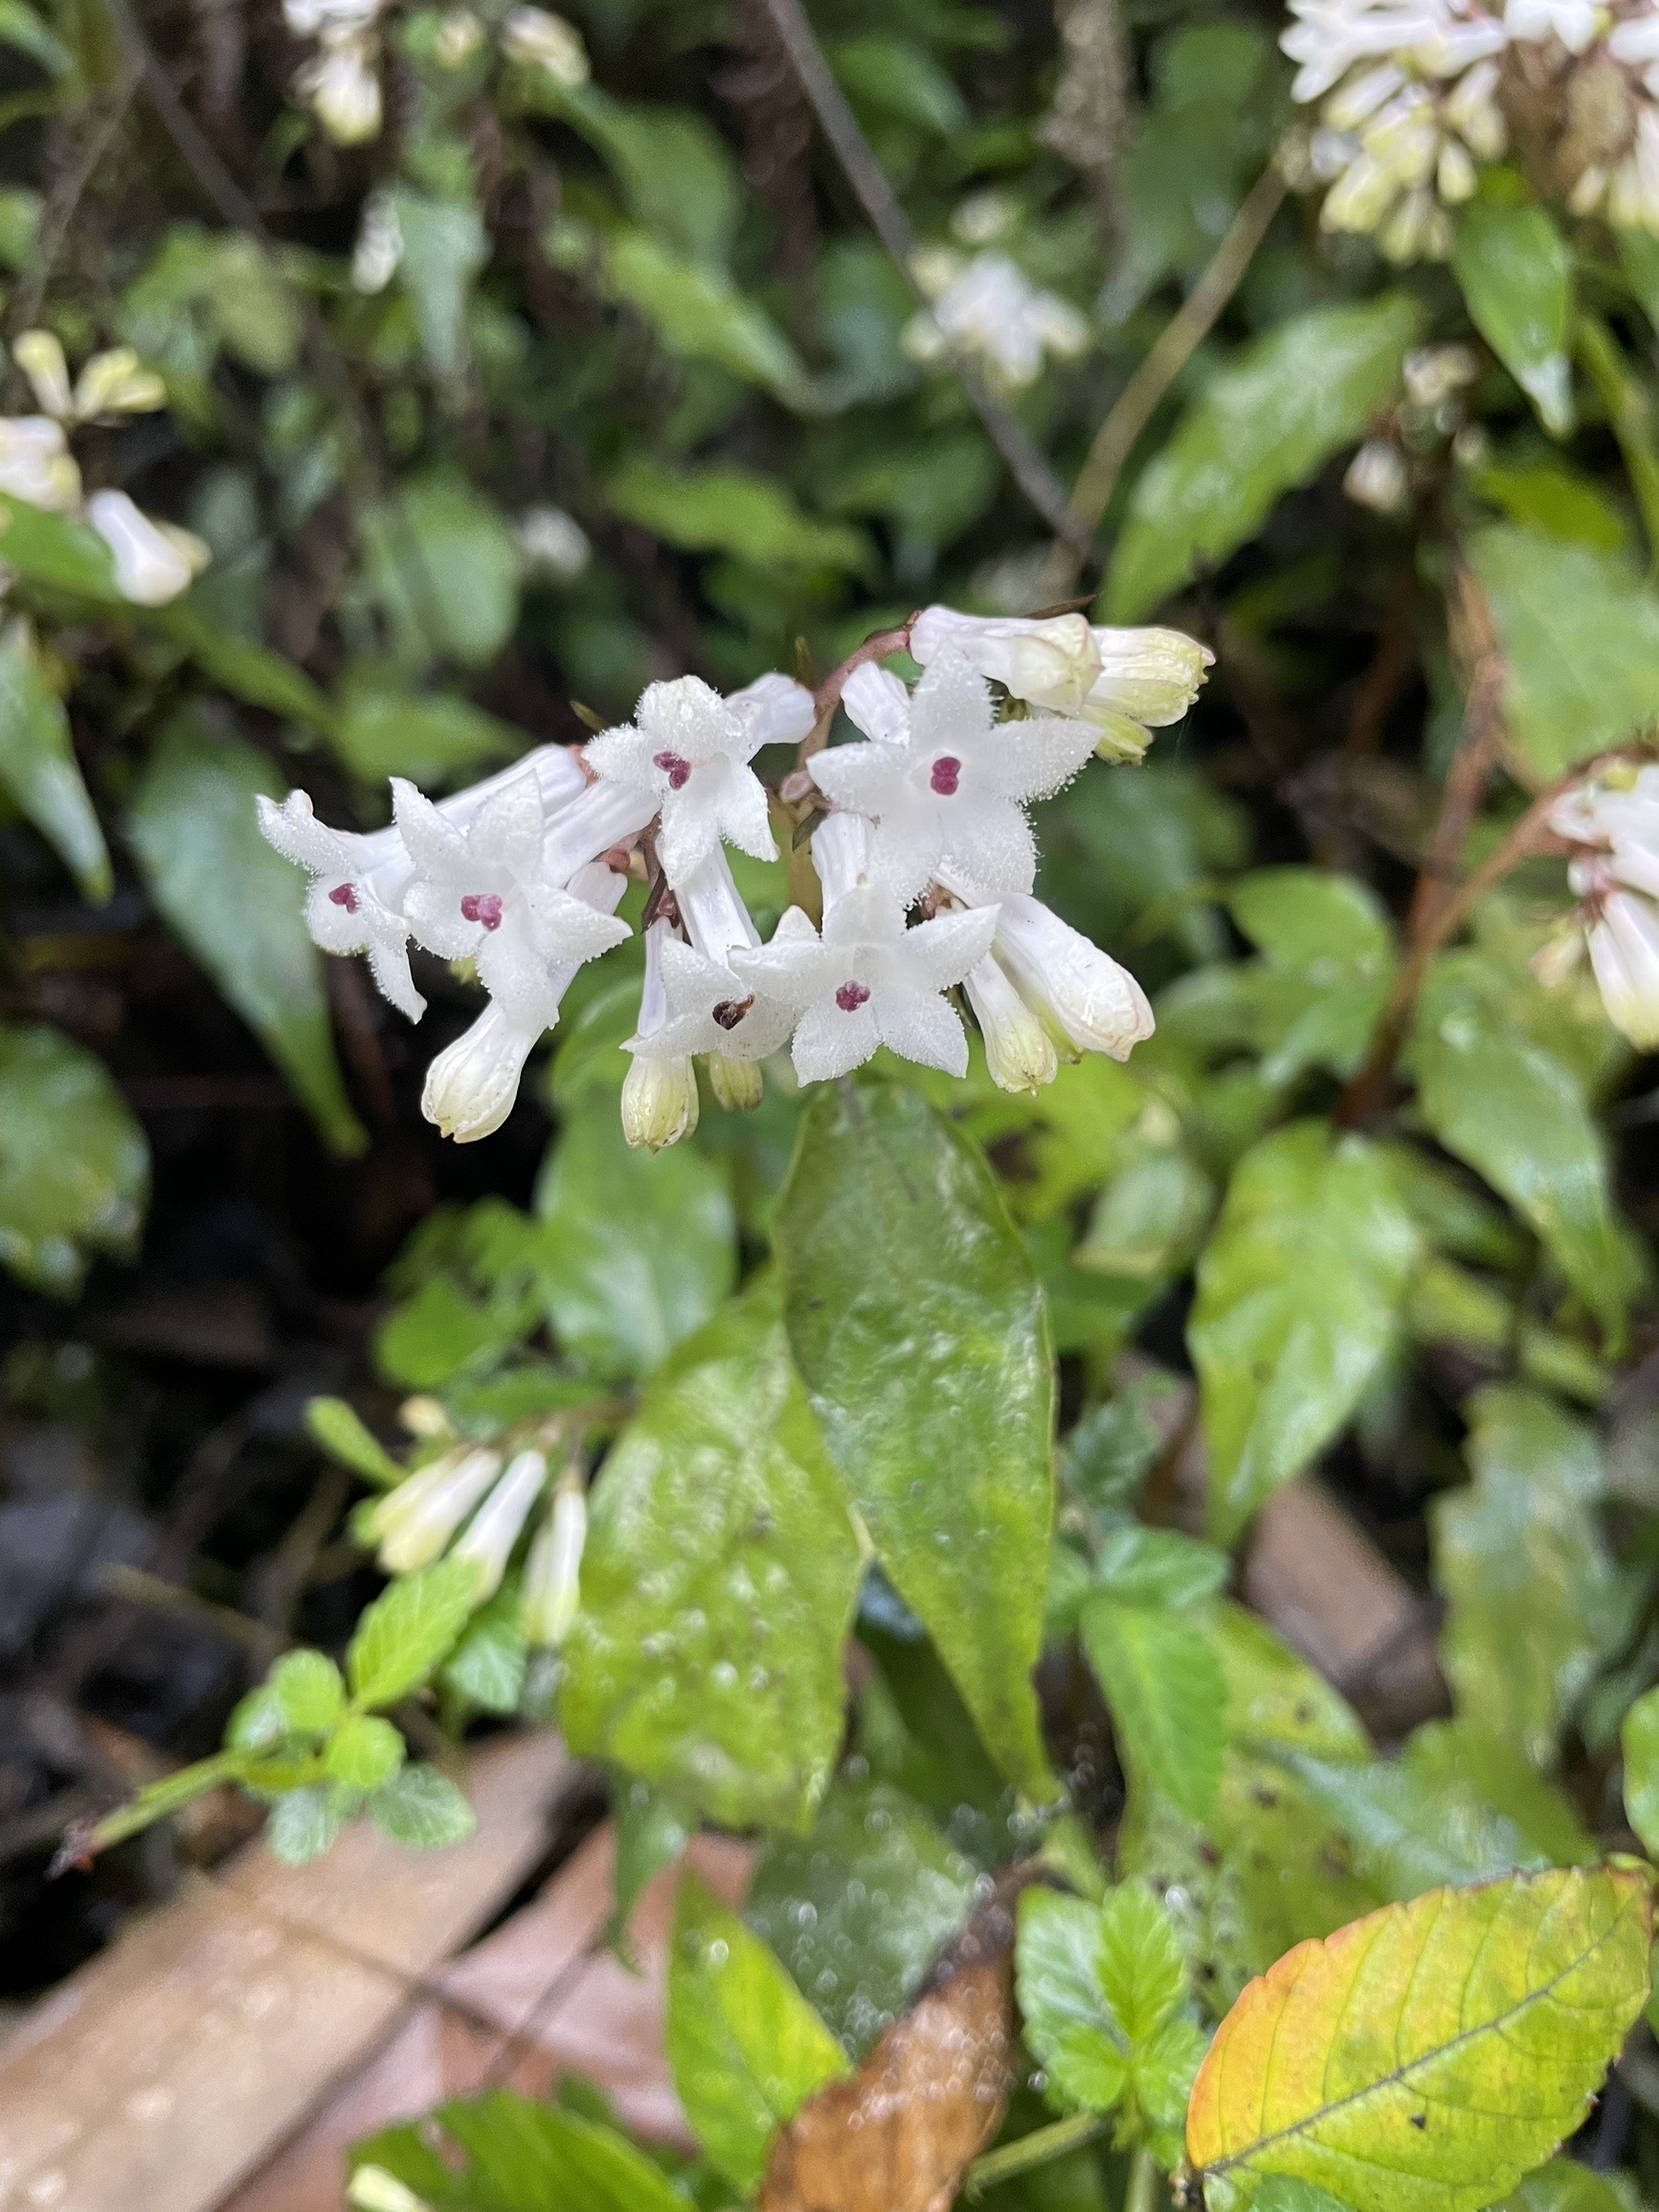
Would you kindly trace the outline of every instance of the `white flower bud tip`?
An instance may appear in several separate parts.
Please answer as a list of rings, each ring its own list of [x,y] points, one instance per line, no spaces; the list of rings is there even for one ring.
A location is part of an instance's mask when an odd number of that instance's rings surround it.
[[[1037,1016],[1027,1006],[996,958],[987,954],[969,971],[964,982],[967,995],[983,1036],[988,1070],[997,1085],[1007,1092],[1035,1092],[1056,1078],[1059,1060],[1053,1043]]]
[[[1014,895],[999,902],[994,950],[1026,1004],[1039,1014],[1059,1038],[1080,1051],[1098,1051],[1122,1061],[1128,1059],[1134,1045],[1152,1035],[1155,1026],[1150,1004],[1132,975],[1033,897]]]
[[[629,1146],[658,1151],[680,1141],[695,1128],[700,1108],[692,1061],[686,1057],[661,1058],[636,1053],[622,1086],[620,1107],[624,1134]]]
[[[347,2202],[354,2212],[432,2212],[431,2205],[383,2166],[364,2163],[354,2170],[347,2188]]]
[[[437,1560],[465,1517],[492,1485],[501,1469],[501,1454],[490,1449],[448,1454],[417,1472],[375,1503],[365,1518],[369,1535],[376,1544],[380,1565],[389,1573],[413,1573]]]
[[[540,69],[561,87],[573,90],[587,82],[590,75],[589,57],[579,33],[567,20],[535,6],[515,6],[505,17],[501,34],[502,50],[508,59],[521,65]]]
[[[514,1545],[546,1481],[547,1465],[544,1454],[532,1448],[517,1453],[454,1548],[451,1556],[469,1560],[478,1567],[478,1600],[487,1598],[499,1587]]]
[[[69,512],[79,503],[82,481],[59,423],[46,415],[0,419],[0,492],[49,511]]]
[[[587,1528],[587,1500],[580,1469],[572,1467],[560,1480],[549,1513],[532,1546],[524,1579],[522,1622],[527,1642],[536,1647],[556,1648],[564,1642],[576,1617],[580,1599],[579,1576]]]
[[[492,1002],[467,1032],[431,1062],[422,1093],[422,1114],[456,1142],[475,1142],[492,1133],[503,1125],[515,1103],[526,1061],[541,1031],[515,1024]]]
[[[95,494],[87,504],[86,519],[109,547],[114,563],[117,587],[124,597],[138,605],[162,606],[178,597],[212,559],[208,547],[191,533],[169,524],[156,522],[144,514],[124,492],[106,490]]]
[[[758,1108],[764,1098],[764,1083],[760,1067],[754,1061],[724,1054],[710,1054],[706,1061],[710,1084],[718,1104],[728,1111],[752,1111]]]

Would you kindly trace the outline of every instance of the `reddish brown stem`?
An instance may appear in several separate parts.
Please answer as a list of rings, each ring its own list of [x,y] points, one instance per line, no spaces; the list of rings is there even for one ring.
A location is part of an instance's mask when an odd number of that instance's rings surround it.
[[[815,723],[798,749],[796,770],[781,783],[779,794],[786,804],[796,805],[810,793],[814,786],[804,772],[806,762],[826,746],[828,737],[846,681],[859,667],[908,650],[912,626],[917,617],[913,613],[903,625],[870,634],[814,689]]]

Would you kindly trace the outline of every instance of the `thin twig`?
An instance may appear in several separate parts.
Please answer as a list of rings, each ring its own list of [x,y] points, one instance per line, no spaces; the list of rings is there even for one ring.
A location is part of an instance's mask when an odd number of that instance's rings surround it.
[[[870,224],[924,310],[931,306],[914,273],[916,239],[911,225],[837,81],[799,0],[763,0],[808,101]],[[947,340],[946,354],[976,413],[1025,497],[1059,537],[1073,547],[1080,561],[1088,555],[1092,532],[1079,527],[1061,481],[1014,412],[993,393],[970,357]]]
[[[798,748],[796,767],[779,787],[778,796],[788,805],[796,805],[811,794],[814,787],[805,772],[807,762],[825,746],[846,681],[859,667],[908,650],[912,627],[917,617],[914,614],[903,625],[870,634],[814,689],[815,722]]]
[[[1454,656],[1462,667],[1465,696],[1465,732],[1446,775],[1439,817],[1416,885],[1406,928],[1407,943],[1414,946],[1428,929],[1441,904],[1454,889],[1468,838],[1482,803],[1490,777],[1501,756],[1505,732],[1504,697],[1506,671],[1501,646],[1489,603],[1471,570],[1460,569],[1450,595],[1450,626]]]

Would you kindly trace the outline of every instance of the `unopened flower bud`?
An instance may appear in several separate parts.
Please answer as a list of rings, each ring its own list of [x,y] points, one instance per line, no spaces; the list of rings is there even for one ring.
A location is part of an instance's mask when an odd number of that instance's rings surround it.
[[[210,561],[210,550],[200,539],[173,525],[156,522],[144,514],[124,492],[106,490],[94,495],[86,506],[87,521],[107,545],[113,557],[117,587],[124,597],[138,605],[162,606],[178,597]]]
[[[540,69],[561,86],[572,90],[587,82],[591,67],[580,34],[564,18],[533,6],[514,6],[505,17],[501,34],[502,50],[508,59],[521,65]]]
[[[364,2163],[353,2171],[347,2188],[347,2202],[354,2212],[433,2212],[431,2205],[383,2166]]]
[[[479,1573],[478,1596],[481,1601],[493,1594],[502,1580],[507,1560],[545,1482],[547,1471],[546,1458],[539,1450],[526,1449],[515,1456],[450,1554],[476,1563]]]
[[[0,492],[49,511],[66,512],[78,505],[82,486],[78,468],[68,449],[61,425],[44,414],[13,418],[0,418]]]
[[[582,573],[592,558],[592,546],[586,534],[572,517],[559,508],[545,505],[529,508],[519,518],[517,536],[521,558],[527,570],[544,572],[564,581],[572,581]]]
[[[1055,1079],[1059,1068],[1055,1046],[1038,1017],[1025,1003],[994,955],[986,955],[968,971],[965,980],[966,994],[983,1034],[988,1070],[997,1085],[1007,1092],[1035,1092]]]
[[[387,287],[400,263],[406,249],[394,200],[383,192],[374,192],[365,201],[350,268],[352,287],[364,296],[375,296]]]
[[[68,419],[75,411],[66,359],[60,340],[49,330],[34,328],[21,333],[12,345],[12,356],[27,378],[39,407],[45,414],[60,419]]]
[[[1590,959],[1609,1021],[1642,1052],[1659,1051],[1659,906],[1640,893],[1610,888],[1600,895],[1599,910],[1587,932]]]
[[[88,421],[110,415],[153,412],[167,405],[167,391],[160,375],[143,367],[136,352],[129,346],[120,346],[95,354],[83,368],[74,392],[74,413],[78,420]]]
[[[1060,1039],[1080,1051],[1097,1051],[1123,1061],[1136,1045],[1154,1033],[1155,1023],[1150,1004],[1132,975],[1032,896],[1005,896],[999,903],[994,951],[1024,1000]]]
[[[373,35],[361,34],[325,44],[319,53],[298,72],[293,82],[296,95],[312,109],[329,138],[339,145],[367,144],[378,136],[382,125],[382,98],[378,73],[378,45]]]
[[[430,1064],[422,1094],[422,1114],[457,1142],[474,1142],[491,1134],[504,1124],[516,1100],[524,1066],[539,1033],[511,1022],[493,1000],[475,1023]]]
[[[687,1057],[659,1058],[635,1054],[621,1090],[621,1116],[624,1134],[630,1147],[660,1151],[682,1140],[695,1128],[700,1108],[692,1061]]]
[[[555,1648],[563,1644],[575,1619],[580,1599],[580,1570],[587,1530],[586,1491],[580,1468],[573,1466],[560,1479],[550,1511],[533,1544],[525,1574],[522,1622],[527,1640],[533,1646]]]
[[[1343,491],[1352,502],[1379,514],[1392,518],[1404,513],[1410,502],[1409,480],[1404,458],[1398,446],[1388,439],[1373,438],[1362,444],[1354,457],[1343,478]]]
[[[376,1544],[379,1562],[388,1573],[411,1573],[428,1565],[440,1556],[459,1527],[494,1482],[502,1466],[500,1452],[482,1449],[448,1455],[415,1473],[374,1504],[364,1521],[369,1536]]]
[[[719,1105],[728,1111],[751,1111],[758,1108],[764,1097],[764,1082],[760,1067],[756,1061],[724,1054],[710,1054],[706,1061],[712,1090]]]
[[[428,1440],[455,1435],[454,1425],[446,1410],[437,1398],[429,1395],[417,1394],[403,1400],[398,1409],[398,1420],[407,1433],[417,1438]]]
[[[477,14],[468,7],[448,10],[440,20],[434,42],[434,57],[439,67],[447,71],[459,70],[481,47],[484,38],[484,28]]]

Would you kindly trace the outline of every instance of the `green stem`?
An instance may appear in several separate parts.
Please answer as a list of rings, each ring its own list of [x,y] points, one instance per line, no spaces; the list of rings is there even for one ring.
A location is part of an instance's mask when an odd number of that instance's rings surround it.
[[[1143,2146],[1135,2151],[1124,2201],[1124,2212],[1156,2212],[1161,2176],[1161,2170],[1150,2152]]]
[[[1083,2112],[1064,2119],[981,2156],[969,2167],[965,2185],[970,2196],[976,2196],[990,2186],[1089,2143],[1104,2134],[1109,2123],[1104,2115]]]
[[[1578,354],[1601,398],[1622,452],[1644,524],[1651,566],[1659,570],[1659,456],[1651,395],[1625,360],[1606,324],[1587,312],[1579,317],[1576,335]]]
[[[222,1784],[241,1778],[249,1769],[246,1754],[224,1752],[197,1762],[139,1791],[135,1797],[101,1820],[85,1835],[85,1849],[96,1853],[125,1840]]]

